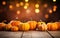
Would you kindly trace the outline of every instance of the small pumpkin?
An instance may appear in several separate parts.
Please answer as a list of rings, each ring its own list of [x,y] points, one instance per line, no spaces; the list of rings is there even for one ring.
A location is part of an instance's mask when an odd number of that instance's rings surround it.
[[[46,25],[46,23],[44,22],[38,22],[37,24],[37,28],[38,27],[43,24]]]
[[[49,30],[54,31],[58,29],[58,25],[55,23],[47,23],[48,29]]]
[[[20,21],[16,21],[14,20],[9,23],[13,26],[17,26],[20,25],[21,22]]]
[[[5,26],[5,30],[10,30],[12,26],[11,24],[6,24]]]
[[[30,25],[27,23],[21,23],[20,26],[19,30],[24,31],[28,31],[30,29]]]
[[[4,30],[5,24],[6,23],[0,23],[0,30]]]
[[[38,29],[39,30],[43,31],[47,30],[47,26],[45,22],[38,22],[38,27],[37,25]]]
[[[10,30],[15,32],[19,30],[17,26],[13,26],[10,28],[12,29]]]
[[[36,29],[37,23],[36,21],[28,21],[28,22],[30,26],[30,30],[32,30]]]
[[[55,22],[58,26],[58,30],[60,30],[60,22]]]

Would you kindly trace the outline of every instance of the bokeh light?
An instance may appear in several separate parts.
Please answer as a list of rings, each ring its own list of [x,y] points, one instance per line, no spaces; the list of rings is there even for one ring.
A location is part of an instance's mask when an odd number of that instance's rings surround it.
[[[49,9],[49,13],[51,14],[53,12],[52,9]]]
[[[47,14],[45,14],[45,18],[49,18],[49,15]]]
[[[56,2],[56,0],[53,0],[53,2]]]
[[[25,2],[28,2],[30,0],[25,0]]]
[[[17,2],[16,7],[19,7],[21,5],[18,3]]]
[[[13,6],[11,5],[8,6],[10,7],[8,8],[13,9]]]
[[[37,4],[36,3],[35,8],[39,8],[39,4]]]
[[[25,4],[22,2],[20,2],[20,6],[23,6]]]
[[[57,6],[53,6],[53,11],[55,12],[57,8]]]
[[[25,5],[24,8],[25,9],[27,9],[29,7]]]
[[[54,4],[53,8],[57,8],[56,4],[55,6]]]
[[[6,1],[4,1],[3,0],[2,5],[6,5]]]
[[[28,8],[26,11],[27,15],[28,14],[31,12]]]
[[[44,4],[44,7],[47,8],[49,6],[46,4]]]
[[[25,3],[26,6],[29,6],[29,3]]]
[[[39,9],[35,9],[35,13],[39,13],[41,11]]]
[[[17,14],[20,14],[20,11],[18,9]]]

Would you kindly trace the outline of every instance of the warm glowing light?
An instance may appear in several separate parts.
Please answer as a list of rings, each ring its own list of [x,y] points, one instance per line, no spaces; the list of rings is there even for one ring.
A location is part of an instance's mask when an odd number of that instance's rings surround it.
[[[27,9],[29,7],[25,5],[24,8],[25,9]]]
[[[26,6],[29,6],[29,3],[25,3]]]
[[[16,7],[19,7],[21,5],[18,3],[17,2]]]
[[[1,3],[4,5],[6,5],[6,2],[4,1]]]
[[[20,6],[23,6],[25,4],[22,2],[20,2]]]
[[[53,5],[53,8],[57,8],[56,4],[54,7]]]
[[[12,9],[14,7],[11,5],[9,5],[9,8]]]
[[[25,2],[28,2],[30,0],[25,0]]]
[[[18,9],[17,14],[20,14],[20,11]]]
[[[38,13],[41,11],[39,9],[35,9],[35,12]]]
[[[52,13],[52,10],[50,8],[49,13]]]
[[[48,5],[46,4],[44,4],[45,9]]]
[[[27,8],[26,13],[30,13],[30,9],[29,11]]]
[[[53,6],[53,11],[55,12],[57,8],[57,6]]]
[[[39,4],[36,4],[35,7],[38,8],[39,8]]]
[[[53,2],[56,2],[56,0],[53,0]]]
[[[45,18],[49,18],[49,15],[47,14],[45,14]]]
[[[56,8],[53,8],[54,13],[56,10]]]

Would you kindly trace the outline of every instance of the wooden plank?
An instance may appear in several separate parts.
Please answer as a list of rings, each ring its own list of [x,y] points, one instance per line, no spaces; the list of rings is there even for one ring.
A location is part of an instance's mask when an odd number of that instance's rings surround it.
[[[0,38],[52,38],[46,31],[32,31],[20,32],[10,32],[4,31],[0,31]],[[22,34],[23,32],[23,36]],[[51,33],[51,32],[50,31],[50,33]],[[21,36],[22,36],[23,37],[21,37]]]
[[[47,32],[39,31],[30,31],[28,32],[24,32],[23,37],[24,38],[52,38]]]
[[[22,33],[23,32],[12,32],[0,31],[0,38],[20,38]]]
[[[27,31],[25,32],[24,33],[22,38],[31,38],[31,31]]]
[[[54,38],[60,38],[60,31],[48,31],[50,32],[53,37],[54,35]]]

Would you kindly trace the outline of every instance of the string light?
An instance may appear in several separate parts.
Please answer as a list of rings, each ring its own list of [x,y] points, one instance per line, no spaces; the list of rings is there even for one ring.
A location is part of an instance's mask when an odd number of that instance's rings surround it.
[[[57,8],[56,4],[55,6],[54,4],[53,8]]]
[[[20,2],[20,6],[23,6],[25,4],[22,2]]]
[[[53,2],[56,2],[56,0],[53,0]]]
[[[27,9],[26,12],[27,14],[30,13],[30,10]]]
[[[52,12],[51,8],[49,11],[50,15]]]
[[[26,6],[29,6],[29,3],[25,3]]]
[[[45,18],[49,18],[49,15],[47,14],[45,14]]]
[[[56,8],[53,8],[54,13],[56,10]]]
[[[38,8],[39,8],[39,4],[36,4],[35,7]]]
[[[29,7],[25,5],[24,8],[25,9],[27,9]]]
[[[17,14],[20,14],[20,11],[18,9]]]
[[[21,5],[18,3],[17,2],[16,7],[19,7]]]
[[[4,5],[6,5],[6,2],[4,1],[1,3]]]
[[[14,7],[11,5],[9,5],[9,8],[12,9]]]
[[[39,9],[35,9],[35,12],[38,13],[41,11]]]
[[[55,12],[57,8],[57,6],[53,6],[53,11]]]
[[[44,3],[44,7],[47,7],[49,5],[45,4]]]
[[[28,2],[30,0],[25,0],[25,2]]]

